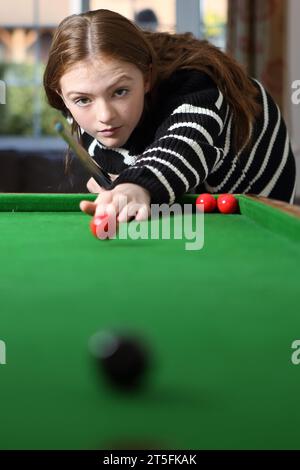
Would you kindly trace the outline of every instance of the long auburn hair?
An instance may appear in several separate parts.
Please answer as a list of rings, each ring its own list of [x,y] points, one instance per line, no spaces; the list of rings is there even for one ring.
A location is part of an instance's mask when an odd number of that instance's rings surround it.
[[[214,81],[224,95],[232,111],[234,140],[237,151],[249,143],[252,124],[261,107],[256,100],[257,90],[240,65],[231,57],[206,41],[195,38],[191,33],[179,34],[173,34],[166,32],[150,32],[142,30],[132,22],[123,16],[110,10],[100,9],[77,15],[72,15],[64,19],[58,27],[54,35],[44,75],[44,86],[48,101],[50,105],[68,115],[68,110],[59,94],[61,77],[73,66],[79,62],[101,55],[129,62],[138,67],[145,77],[151,71],[151,87],[145,98],[145,109],[151,109],[151,103],[155,100],[157,88],[160,82],[166,79],[175,71],[179,69],[196,69],[205,73]],[[79,125],[73,121],[73,132],[80,138]]]

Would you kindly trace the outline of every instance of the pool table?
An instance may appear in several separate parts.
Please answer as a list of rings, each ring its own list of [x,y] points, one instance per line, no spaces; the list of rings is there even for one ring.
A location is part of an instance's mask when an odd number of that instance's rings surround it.
[[[204,214],[204,245],[200,250],[185,250],[185,239],[125,239],[99,240],[92,236],[89,227],[90,217],[79,210],[79,200],[96,198],[91,194],[0,194],[0,280],[0,339],[5,347],[5,358],[0,365],[0,449],[300,449],[300,365],[293,360],[293,343],[300,338],[300,208],[262,198],[238,195],[240,213],[227,215],[216,213]],[[128,393],[110,386],[90,355],[88,345],[90,336],[102,330],[125,331],[143,339],[151,354],[152,364],[143,388]],[[189,194],[178,202],[194,206],[196,195]],[[153,220],[140,222],[151,226]]]

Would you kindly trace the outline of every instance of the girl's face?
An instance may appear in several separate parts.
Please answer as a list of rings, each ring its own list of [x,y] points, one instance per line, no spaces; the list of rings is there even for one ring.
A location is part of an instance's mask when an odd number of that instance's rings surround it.
[[[60,78],[60,93],[66,106],[79,126],[107,147],[116,148],[124,145],[139,122],[144,108],[144,94],[150,90],[150,79],[145,79],[141,71],[134,65],[127,62],[105,57],[80,62],[71,68]]]

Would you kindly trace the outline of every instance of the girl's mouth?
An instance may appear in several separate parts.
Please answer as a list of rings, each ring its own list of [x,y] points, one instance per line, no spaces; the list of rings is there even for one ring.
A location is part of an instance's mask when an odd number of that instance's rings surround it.
[[[105,129],[99,132],[103,135],[108,137],[114,135],[121,127],[121,126],[119,127],[112,128],[108,129]]]

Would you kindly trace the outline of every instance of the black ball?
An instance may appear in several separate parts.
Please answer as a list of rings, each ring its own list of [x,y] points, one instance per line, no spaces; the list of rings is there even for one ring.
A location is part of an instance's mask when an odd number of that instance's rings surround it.
[[[120,334],[104,331],[95,334],[90,341],[90,348],[92,353],[96,360],[98,366],[108,382],[115,387],[124,390],[134,390],[138,389],[144,384],[149,366],[149,356],[145,346],[139,338],[126,334]]]

